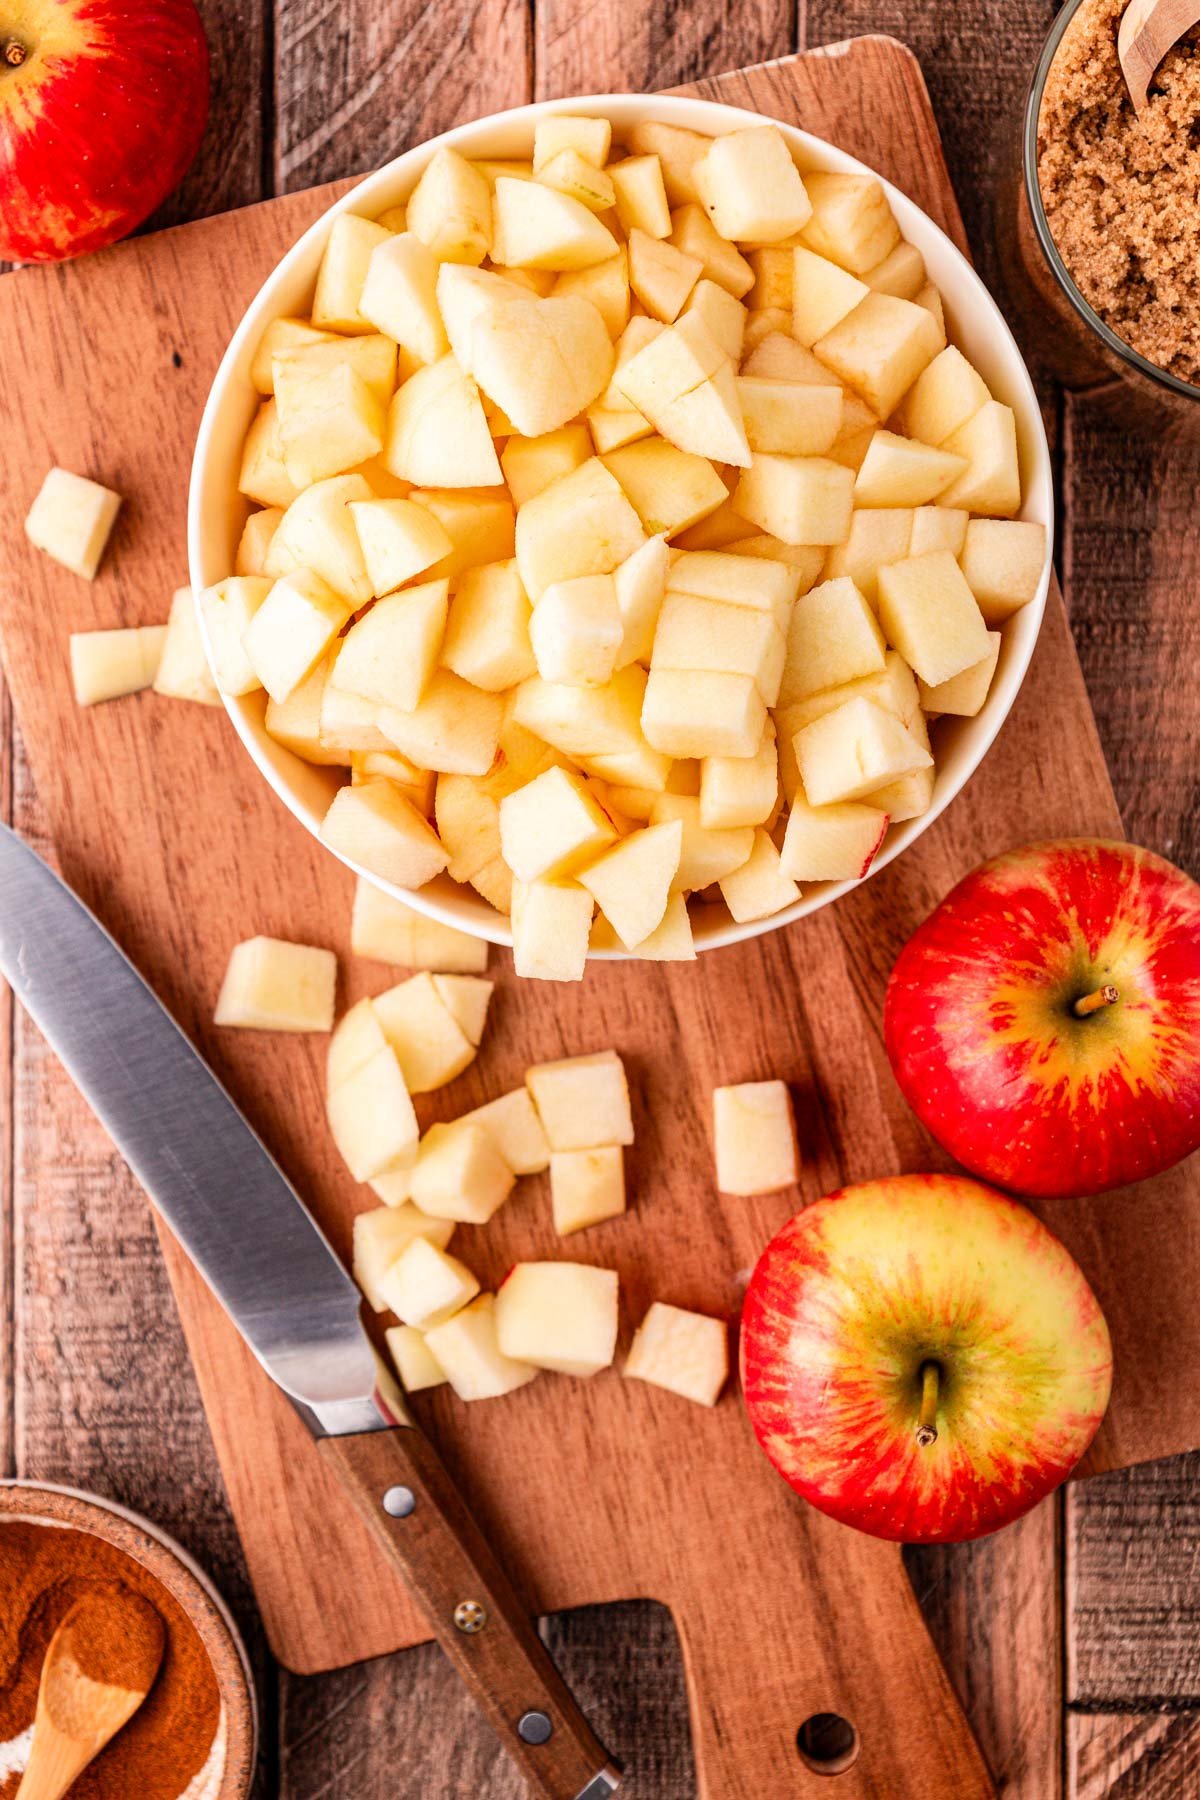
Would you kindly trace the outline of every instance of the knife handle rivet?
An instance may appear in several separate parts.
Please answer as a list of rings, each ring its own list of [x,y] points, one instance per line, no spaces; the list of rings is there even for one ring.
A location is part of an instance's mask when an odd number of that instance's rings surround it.
[[[537,1710],[531,1710],[523,1714],[517,1725],[518,1734],[522,1741],[530,1745],[539,1746],[549,1741],[553,1732],[552,1721],[545,1713]]]
[[[385,1512],[391,1517],[399,1519],[407,1518],[414,1512],[417,1504],[416,1497],[411,1489],[402,1485],[396,1485],[389,1488],[382,1497],[382,1505]]]
[[[477,1634],[483,1630],[487,1622],[487,1613],[482,1604],[475,1600],[464,1600],[457,1605],[453,1617],[458,1630],[469,1635]]]

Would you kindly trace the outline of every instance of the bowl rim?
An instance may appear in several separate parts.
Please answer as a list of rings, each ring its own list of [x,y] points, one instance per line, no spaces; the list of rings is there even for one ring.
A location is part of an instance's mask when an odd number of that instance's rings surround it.
[[[257,1763],[261,1725],[257,1689],[248,1651],[230,1607],[208,1573],[171,1533],[151,1519],[115,1499],[66,1484],[24,1477],[0,1477],[0,1530],[7,1520],[23,1518],[51,1529],[72,1529],[100,1534],[93,1515],[103,1514],[123,1528],[106,1539],[165,1586],[196,1626],[217,1678],[227,1729],[224,1770],[217,1800],[238,1800],[249,1791]],[[153,1541],[180,1572],[154,1567],[136,1542],[139,1534]],[[240,1677],[236,1690],[244,1705],[241,1718],[230,1718],[230,1689],[235,1669]],[[48,1496],[51,1504],[67,1502],[60,1517],[37,1505],[39,1496]],[[210,1617],[201,1624],[194,1618],[197,1599],[208,1607]],[[26,1495],[32,1504],[5,1504],[5,1495]]]
[[[1014,617],[1027,622],[1020,642],[997,675],[983,711],[963,724],[977,728],[961,770],[943,782],[926,812],[889,829],[888,840],[865,876],[839,882],[810,883],[795,903],[765,918],[739,923],[729,918],[695,934],[698,954],[778,930],[829,905],[888,866],[932,826],[975,774],[1010,714],[1037,646],[1053,573],[1055,498],[1050,451],[1040,405],[1022,352],[1000,308],[972,262],[936,221],[877,170],[828,140],[772,116],[723,102],[675,94],[577,94],[524,104],[457,125],[406,150],[357,181],[314,220],[281,257],[247,306],[214,375],[198,429],[188,494],[188,555],[193,594],[223,575],[207,576],[203,531],[206,490],[217,427],[236,382],[238,365],[246,347],[278,312],[277,291],[314,246],[325,239],[336,217],[363,208],[386,209],[382,191],[421,167],[441,147],[474,146],[467,154],[487,156],[477,141],[489,133],[556,114],[595,110],[621,128],[641,117],[698,130],[709,119],[714,136],[746,126],[747,120],[780,128],[793,150],[838,165],[840,172],[867,174],[880,182],[908,241],[930,235],[965,280],[1006,368],[1006,403],[1014,406],[1029,438],[1023,514],[1032,506],[1046,532],[1045,556],[1036,594]],[[501,947],[512,947],[511,921],[478,896],[467,917],[426,890],[402,889],[326,845],[312,810],[279,774],[238,698],[221,693],[222,702],[246,751],[275,794],[325,851],[360,878],[426,917]],[[589,947],[588,962],[638,960],[630,951]],[[201,635],[212,664],[212,649],[203,615],[197,606]]]

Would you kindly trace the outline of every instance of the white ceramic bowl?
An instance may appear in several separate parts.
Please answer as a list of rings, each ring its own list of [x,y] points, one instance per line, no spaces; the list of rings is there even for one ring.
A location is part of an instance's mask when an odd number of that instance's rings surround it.
[[[676,97],[617,95],[567,99],[533,104],[460,126],[404,154],[358,184],[308,229],[279,264],[249,307],[220,365],[201,421],[190,487],[188,538],[191,582],[196,593],[229,575],[248,506],[236,489],[242,441],[259,401],[249,376],[252,357],[265,326],[276,317],[306,313],[332,220],[346,210],[372,216],[406,200],[435,148],[447,144],[468,157],[499,159],[529,156],[536,120],[558,112],[608,116],[617,136],[642,119],[670,123],[715,136],[761,121],[760,115],[705,101]],[[1049,452],[1037,400],[1019,349],[993,299],[961,252],[915,204],[887,182],[883,183],[904,236],[921,250],[929,275],[943,295],[949,336],[979,369],[995,397],[1011,405],[1016,415],[1024,501],[1021,517],[1047,526],[1047,557],[1036,597],[1006,625],[996,677],[985,706],[974,719],[942,720],[934,729],[937,776],[932,807],[921,817],[892,829],[871,873],[893,861],[940,815],[980,763],[1014,703],[1035,646],[1050,582],[1053,494]],[[339,777],[302,761],[265,734],[262,694],[225,701],[236,729],[262,775],[298,819],[316,836]],[[419,911],[497,944],[511,944],[510,922],[471,890],[442,876],[418,892],[400,889],[356,869]],[[797,904],[766,919],[737,925],[722,906],[692,907],[697,949],[716,948],[787,924],[837,899],[853,882],[811,885]],[[776,120],[801,169],[875,173],[839,149]]]

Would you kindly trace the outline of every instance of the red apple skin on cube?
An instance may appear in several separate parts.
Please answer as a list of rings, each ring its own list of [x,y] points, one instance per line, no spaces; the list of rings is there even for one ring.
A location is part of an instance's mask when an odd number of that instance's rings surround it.
[[[1107,1407],[1112,1377],[1111,1343],[1103,1314],[1081,1271],[1062,1244],[1019,1202],[964,1177],[911,1174],[858,1185],[821,1199],[786,1225],[762,1254],[747,1290],[741,1329],[742,1388],[752,1425],[768,1460],[799,1494],[829,1516],[875,1537],[911,1543],[953,1543],[983,1536],[1022,1516],[1065,1479],[1091,1442]],[[934,1441],[918,1437],[926,1364],[939,1365]]]
[[[132,231],[179,183],[199,148],[208,113],[209,65],[207,43],[194,0],[25,0],[12,18],[0,3],[0,191],[5,197],[0,219],[0,258],[21,262],[55,261],[101,249]]]
[[[911,938],[893,968],[885,1003],[885,1044],[904,1097],[933,1136],[968,1169],[1014,1192],[1045,1197],[1095,1194],[1158,1174],[1200,1147],[1200,886],[1153,852],[1119,842],[1079,839],[1035,844],[992,859],[964,879]],[[1087,1016],[1076,1016],[1076,1004],[1090,996],[1100,996]]]

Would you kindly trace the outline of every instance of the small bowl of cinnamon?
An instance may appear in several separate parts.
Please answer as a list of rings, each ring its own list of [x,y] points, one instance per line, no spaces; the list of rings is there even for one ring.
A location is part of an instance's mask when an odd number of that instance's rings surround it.
[[[1014,235],[1014,295],[1045,358],[1069,388],[1111,393],[1125,419],[1139,418],[1156,428],[1174,423],[1177,435],[1200,436],[1200,168],[1200,27],[1191,29],[1168,51],[1153,74],[1145,106],[1135,110],[1118,55],[1118,36],[1127,0],[1067,0],[1051,29],[1032,80],[1024,114]]]
[[[61,1621],[86,1597],[101,1623],[107,1602],[116,1614],[131,1593],[149,1603],[163,1623],[163,1653],[156,1677],[139,1709],[71,1785],[71,1800],[244,1800],[250,1789],[257,1751],[257,1711],[251,1670],[234,1620],[210,1581],[180,1546],[148,1521],[110,1501],[51,1484],[0,1481],[0,1800],[13,1800],[29,1755],[42,1668],[50,1642]]]

